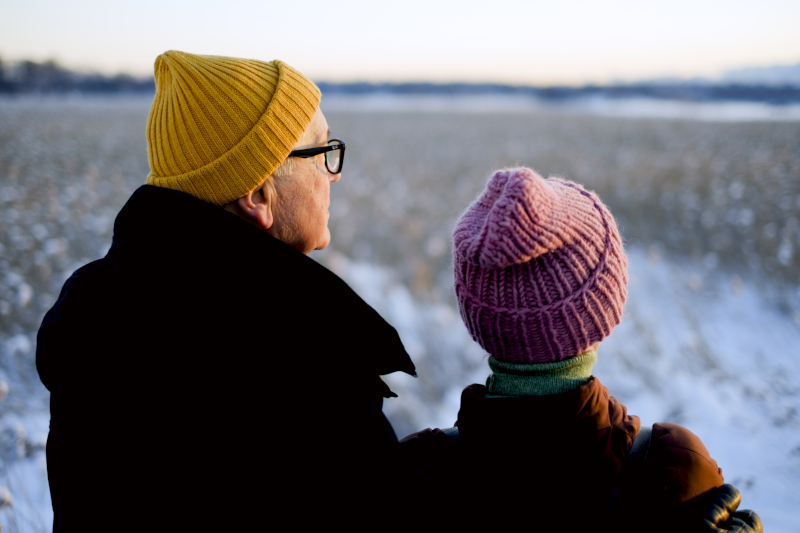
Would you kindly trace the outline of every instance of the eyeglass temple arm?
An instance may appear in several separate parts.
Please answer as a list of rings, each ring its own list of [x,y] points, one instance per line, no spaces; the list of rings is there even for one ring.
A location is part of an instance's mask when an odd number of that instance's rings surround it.
[[[330,139],[338,144],[321,147],[297,150],[290,152],[289,156],[303,158],[307,158],[311,157],[339,149],[344,150],[346,146],[345,143],[337,139]]]

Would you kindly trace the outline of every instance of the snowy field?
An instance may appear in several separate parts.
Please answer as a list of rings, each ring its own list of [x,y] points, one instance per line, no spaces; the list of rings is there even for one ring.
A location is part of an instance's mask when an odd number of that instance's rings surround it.
[[[646,424],[663,421],[680,423],[700,436],[731,482],[743,492],[743,506],[757,510],[769,532],[797,531],[800,502],[800,359],[793,350],[800,345],[800,112],[792,107],[638,102],[586,102],[558,107],[503,100],[418,101],[377,99],[363,101],[331,98],[322,102],[334,135],[349,143],[344,178],[333,187],[331,213],[332,247],[311,256],[341,275],[396,327],[418,367],[419,379],[397,374],[386,377],[400,398],[385,401],[385,410],[400,436],[425,427],[449,427],[454,423],[462,387],[484,381],[489,371],[484,352],[468,336],[455,307],[450,269],[450,231],[459,214],[482,188],[491,169],[518,164],[578,181],[597,191],[619,219],[629,253],[631,281],[623,322],[601,346],[595,375]],[[52,305],[64,280],[77,267],[106,253],[116,212],[147,174],[145,127],[148,99],[39,99],[0,100],[0,509],[3,531],[48,532],[52,517],[47,486],[44,450],[49,420],[47,391],[39,384],[34,365],[35,334],[44,312]]]
[[[329,111],[414,113],[425,112],[437,113],[450,112],[477,114],[498,113],[527,113],[540,114],[548,112],[615,117],[641,118],[686,119],[697,121],[724,122],[765,121],[791,122],[800,120],[800,104],[783,105],[779,106],[758,102],[709,102],[675,101],[642,97],[613,99],[601,96],[582,97],[558,102],[542,100],[524,95],[475,95],[454,97],[445,95],[399,95],[387,93],[377,93],[368,95],[335,95],[326,99],[325,106]]]

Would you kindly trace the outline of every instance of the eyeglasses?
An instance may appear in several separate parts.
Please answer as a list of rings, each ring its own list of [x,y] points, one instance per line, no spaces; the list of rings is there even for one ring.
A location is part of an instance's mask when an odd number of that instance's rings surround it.
[[[325,166],[329,173],[334,174],[339,174],[342,170],[346,144],[342,140],[336,139],[332,139],[328,141],[328,146],[307,149],[295,150],[290,153],[288,157],[310,158],[325,153]]]

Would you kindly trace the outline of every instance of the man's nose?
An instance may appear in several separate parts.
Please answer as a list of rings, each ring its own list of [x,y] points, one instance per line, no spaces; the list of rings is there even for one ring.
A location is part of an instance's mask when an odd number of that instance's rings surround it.
[[[330,175],[330,182],[333,183],[339,181],[339,178],[340,180],[342,174],[341,173],[333,174],[329,173]]]

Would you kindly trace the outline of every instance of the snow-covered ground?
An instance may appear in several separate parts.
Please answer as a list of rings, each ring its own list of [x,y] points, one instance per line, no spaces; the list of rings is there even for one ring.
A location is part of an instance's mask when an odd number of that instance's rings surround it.
[[[25,411],[17,414],[4,414],[0,423],[3,468],[0,477],[0,501],[6,503],[0,511],[0,523],[3,531],[26,533],[35,533],[52,531],[53,514],[47,477],[47,467],[44,449],[46,443],[49,421],[49,412],[38,409]]]
[[[595,374],[645,424],[661,421],[678,422],[698,434],[722,468],[727,481],[737,486],[743,494],[742,507],[757,510],[769,532],[796,532],[800,493],[800,360],[795,351],[800,344],[800,291],[791,294],[689,263],[665,259],[655,250],[629,249],[631,279],[623,322],[601,346]],[[418,367],[418,380],[401,373],[385,377],[399,398],[386,400],[384,409],[400,436],[425,427],[451,427],[455,419],[463,386],[484,381],[489,371],[484,351],[470,338],[453,304],[432,304],[417,300],[390,269],[352,260],[333,252],[321,258],[396,327]],[[4,468],[1,482],[13,496],[13,506],[0,509],[0,522],[12,531],[47,531],[52,519],[43,450],[49,417],[41,402],[32,402],[30,408],[5,411],[0,427]],[[5,357],[25,357],[33,347],[14,337],[2,346]]]
[[[758,102],[725,101],[721,102],[700,102],[658,99],[642,97],[630,98],[610,98],[602,96],[584,97],[555,102],[522,95],[401,95],[386,93],[376,93],[367,95],[337,95],[327,96],[324,101],[326,110],[342,112],[393,112],[397,113],[418,112],[494,113],[505,112],[538,114],[552,112],[613,117],[677,119],[720,122],[773,121],[783,122],[800,120],[800,104],[774,105]]]
[[[774,287],[753,285],[739,278],[688,263],[669,261],[653,250],[629,249],[631,279],[623,322],[601,346],[595,374],[645,425],[662,421],[682,424],[700,437],[723,470],[724,478],[742,491],[742,507],[757,510],[768,532],[797,532],[800,501],[800,361],[795,351],[800,343],[800,289],[794,294],[776,293]],[[418,367],[418,380],[398,372],[385,378],[399,398],[386,400],[384,409],[400,435],[427,427],[450,427],[455,422],[462,388],[470,383],[484,382],[489,372],[484,351],[470,338],[455,307],[443,304],[433,305],[415,301],[407,289],[395,281],[392,270],[346,260],[343,256],[328,256],[325,261],[395,325]]]
[[[469,338],[457,311],[450,287],[448,238],[456,217],[482,188],[489,170],[516,162],[582,182],[597,191],[614,212],[629,243],[631,283],[623,322],[600,348],[596,376],[645,423],[668,421],[683,424],[701,437],[728,479],[743,492],[743,506],[757,510],[770,532],[796,531],[800,505],[800,360],[793,350],[800,345],[800,224],[799,111],[796,107],[627,101],[589,101],[559,108],[513,99],[403,99],[344,101],[328,96],[323,102],[330,124],[348,143],[348,168],[332,192],[331,219],[332,249],[312,256],[341,275],[396,327],[418,366],[419,379],[393,374],[386,379],[401,397],[385,401],[385,409],[400,436],[425,427],[448,427],[454,423],[462,387],[485,379],[489,371],[484,352]],[[145,127],[149,102],[145,99],[28,99],[0,100],[0,520],[4,532],[48,532],[52,520],[44,453],[49,417],[47,392],[38,380],[34,363],[36,329],[69,273],[106,252],[115,213],[147,174]]]

